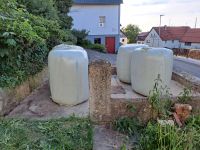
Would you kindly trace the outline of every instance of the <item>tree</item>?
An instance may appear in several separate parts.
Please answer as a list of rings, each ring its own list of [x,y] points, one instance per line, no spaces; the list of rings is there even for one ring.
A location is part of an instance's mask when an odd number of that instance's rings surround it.
[[[124,28],[121,30],[124,32],[128,39],[128,43],[136,43],[136,39],[139,33],[140,31],[141,33],[141,29],[136,25],[130,24],[128,25]]]
[[[71,29],[72,24],[72,20],[74,20],[69,16],[68,15],[69,12],[73,2],[72,0],[56,0],[55,3],[57,7],[59,19],[59,24],[60,24],[62,28],[67,29]]]

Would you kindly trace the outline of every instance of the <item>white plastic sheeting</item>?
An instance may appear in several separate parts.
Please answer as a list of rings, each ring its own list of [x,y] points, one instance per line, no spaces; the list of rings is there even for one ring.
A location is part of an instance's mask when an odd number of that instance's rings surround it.
[[[83,48],[79,46],[73,45],[61,44],[56,46],[51,50],[65,50],[78,49],[82,49],[83,51]]]
[[[76,49],[72,47],[71,49],[68,48],[67,50],[63,48],[59,47],[57,49],[53,48],[55,49],[49,53],[48,62],[49,71],[50,75],[50,88],[53,101],[62,105],[75,105],[80,103],[88,99],[89,97],[89,93],[88,72],[88,58],[87,53],[85,50],[81,49]]]
[[[141,44],[128,44],[126,45],[120,46],[120,47],[118,51],[116,64],[117,70],[117,75],[120,81],[128,83],[131,83],[131,73],[130,69],[131,59],[131,55],[132,51],[133,51],[137,48],[149,47],[147,45]]]
[[[143,95],[148,96],[151,89],[152,90],[153,88],[155,83],[155,79],[157,79],[159,74],[162,81],[162,85],[170,87],[169,86],[171,80],[173,63],[173,54],[172,50],[164,48],[144,48],[140,49],[136,49],[136,50],[132,52],[131,69],[131,79],[132,89],[137,92]]]

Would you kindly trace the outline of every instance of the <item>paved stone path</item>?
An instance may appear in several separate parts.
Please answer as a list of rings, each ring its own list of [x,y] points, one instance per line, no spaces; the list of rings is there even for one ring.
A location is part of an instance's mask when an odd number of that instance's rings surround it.
[[[100,59],[108,61],[114,66],[116,65],[116,54],[113,54],[101,53],[97,51],[91,50],[86,50],[88,54],[89,60],[90,62],[96,60]]]

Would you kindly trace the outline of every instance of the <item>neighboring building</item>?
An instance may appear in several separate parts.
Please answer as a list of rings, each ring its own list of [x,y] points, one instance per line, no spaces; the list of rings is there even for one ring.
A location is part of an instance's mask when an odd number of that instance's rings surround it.
[[[187,26],[179,26],[175,27],[167,26],[163,26],[161,27],[153,27],[146,37],[144,41],[144,44],[146,44],[150,46],[151,47],[164,47],[174,49],[172,48],[187,49],[200,49],[200,28],[191,28]],[[159,29],[160,31],[160,36],[159,33]],[[139,35],[138,38],[139,40]]]
[[[103,44],[108,49],[106,50],[110,53],[114,53],[118,49],[120,41],[120,4],[124,1],[122,0],[74,0],[74,3],[71,9],[69,14],[73,19],[73,28],[80,30],[85,29],[90,32],[87,38],[89,40],[93,43]]]
[[[120,31],[120,44],[123,45],[127,44],[128,43],[128,39],[124,33],[122,32],[124,31]]]
[[[149,32],[141,32],[137,37],[137,44],[144,44],[146,38]]]
[[[145,41],[144,43],[152,47],[159,47],[176,48],[180,48],[180,42],[181,38],[185,35],[184,34],[191,28],[187,26],[174,27],[162,26],[164,27],[160,27],[160,36],[159,33],[159,27],[153,27],[145,39]]]
[[[200,49],[200,28],[194,28],[189,30],[188,30],[181,39],[181,48],[186,49]]]

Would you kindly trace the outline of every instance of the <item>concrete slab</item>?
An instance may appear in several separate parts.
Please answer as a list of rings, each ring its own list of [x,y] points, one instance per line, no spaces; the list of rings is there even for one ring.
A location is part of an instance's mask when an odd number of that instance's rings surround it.
[[[78,116],[81,117],[87,117],[89,113],[89,102],[87,101],[78,105],[74,106],[61,106],[53,102],[51,99],[50,91],[48,82],[46,82],[42,85],[32,93],[25,99],[13,110],[5,117],[14,117],[23,118],[42,119],[48,119],[64,117],[68,117],[72,115]]]
[[[132,90],[131,85],[129,84],[124,83],[120,81],[119,80],[116,75],[114,75],[112,76],[111,85],[113,87],[117,87],[116,86],[120,87],[125,90],[125,93],[120,92],[120,90],[117,94],[115,89],[115,91],[114,92],[112,87],[111,89],[112,90],[111,93],[112,93],[111,96],[112,99],[123,99],[127,100],[134,99],[141,99],[139,98],[143,99],[147,97],[144,96],[139,94]],[[184,86],[177,82],[173,80],[171,80],[169,88],[170,88],[170,92],[172,95],[172,97],[176,97],[180,95],[179,94],[183,91],[184,87]],[[192,95],[195,96],[200,96],[200,93],[193,91],[192,90]]]
[[[114,131],[110,129],[108,129],[103,126],[95,126],[94,129],[93,146],[93,150],[120,150],[123,145],[125,145],[127,150],[131,149],[134,147],[131,144],[130,139],[129,141],[128,136],[121,134],[118,132]]]

